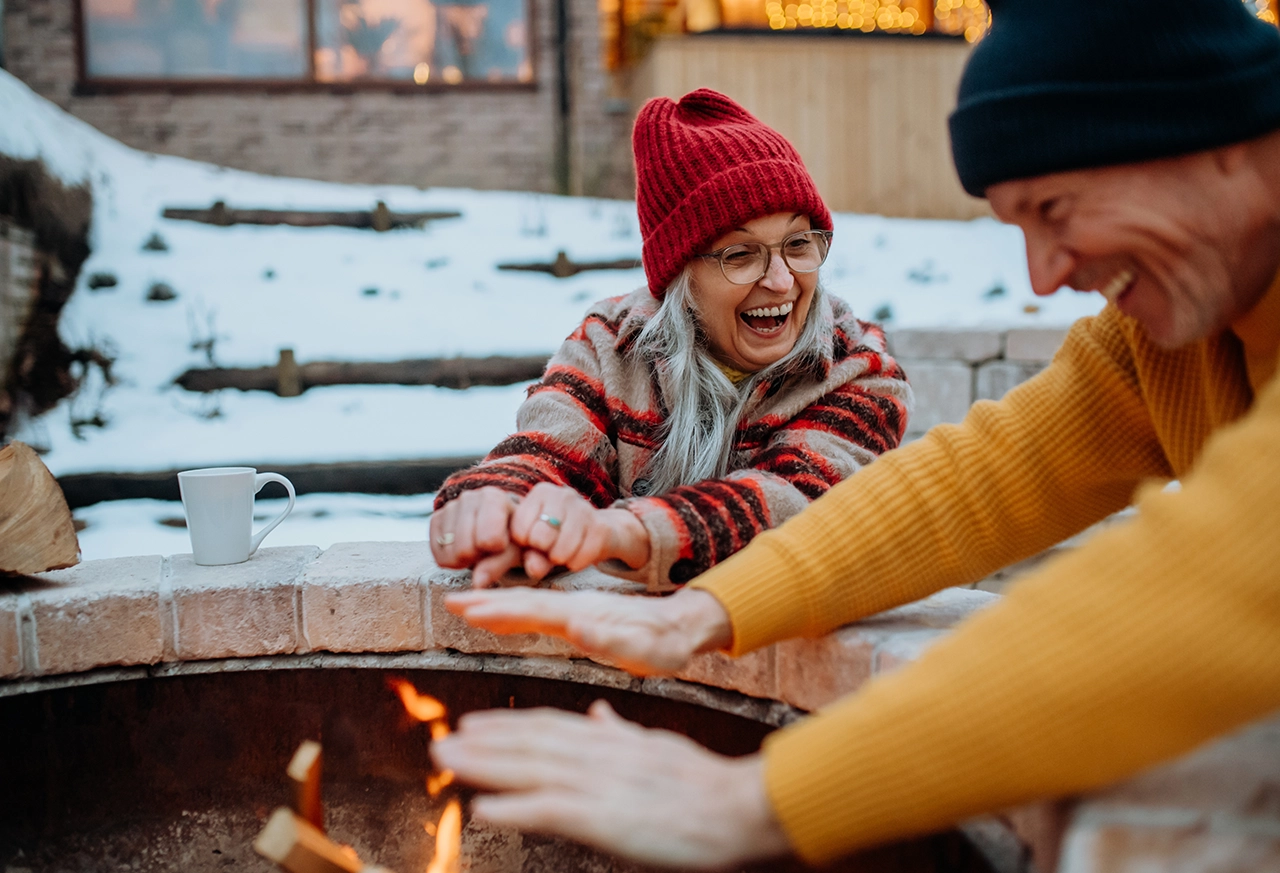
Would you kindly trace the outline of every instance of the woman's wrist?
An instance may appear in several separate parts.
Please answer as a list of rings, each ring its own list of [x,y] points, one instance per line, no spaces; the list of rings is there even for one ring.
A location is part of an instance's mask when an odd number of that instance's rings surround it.
[[[638,569],[649,562],[651,547],[648,531],[636,515],[624,508],[600,510],[608,515],[613,533],[612,556],[622,561],[633,569]]]

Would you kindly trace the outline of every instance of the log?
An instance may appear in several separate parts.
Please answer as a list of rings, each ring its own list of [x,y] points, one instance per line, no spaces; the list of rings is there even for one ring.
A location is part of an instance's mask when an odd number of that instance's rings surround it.
[[[405,460],[322,463],[284,463],[261,458],[227,459],[227,465],[249,466],[276,471],[290,479],[298,494],[328,492],[410,495],[435,492],[450,474],[480,462],[482,456],[463,456]],[[70,507],[78,508],[109,500],[145,498],[174,501],[180,498],[176,476],[178,469],[138,473],[96,472],[65,475],[59,481]]]
[[[284,225],[298,227],[312,227],[335,226],[363,229],[385,230],[423,226],[426,222],[461,217],[462,213],[457,211],[392,212],[382,203],[376,204],[373,210],[335,211],[249,209],[230,208],[222,201],[218,201],[209,208],[165,208],[161,214],[165,219],[194,221],[223,227],[238,224],[265,225]]]
[[[323,833],[325,829],[321,791],[322,747],[316,741],[306,740],[298,747],[286,770],[287,775],[294,785],[294,809],[297,814]]]
[[[542,375],[548,359],[546,355],[410,359],[387,362],[357,362],[319,361],[295,365],[298,391],[318,386],[364,384],[430,385],[463,390],[473,386],[499,386],[537,379]],[[278,392],[285,381],[278,365],[253,368],[207,368],[186,370],[174,382],[185,390],[207,392],[229,388]]]
[[[70,509],[56,480],[29,446],[16,441],[0,449],[0,571],[19,574],[30,574],[73,566],[79,559],[79,546]]]
[[[289,873],[391,873],[384,868],[364,865],[352,848],[335,843],[316,828],[286,807],[279,807],[272,815],[253,843],[254,850]]]

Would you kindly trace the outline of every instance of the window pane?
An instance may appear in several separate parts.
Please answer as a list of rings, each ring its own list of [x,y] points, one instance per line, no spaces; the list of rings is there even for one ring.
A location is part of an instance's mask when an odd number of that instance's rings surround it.
[[[528,52],[526,0],[317,0],[317,77],[324,81],[381,80],[455,84],[465,81],[511,82],[532,80],[532,68]]]
[[[84,0],[86,73],[91,77],[163,79],[295,79],[308,77],[305,0]]]

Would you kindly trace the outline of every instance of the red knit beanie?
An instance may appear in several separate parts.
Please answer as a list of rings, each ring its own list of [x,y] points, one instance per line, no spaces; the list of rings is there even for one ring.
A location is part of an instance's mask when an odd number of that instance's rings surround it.
[[[807,213],[815,229],[832,230],[831,216],[796,150],[788,141],[728,97],[710,89],[699,89],[684,96],[678,103],[668,98],[653,98],[639,111],[633,134],[639,221],[643,239],[643,264],[651,293],[659,299],[691,258],[718,237],[750,220],[779,212]]]

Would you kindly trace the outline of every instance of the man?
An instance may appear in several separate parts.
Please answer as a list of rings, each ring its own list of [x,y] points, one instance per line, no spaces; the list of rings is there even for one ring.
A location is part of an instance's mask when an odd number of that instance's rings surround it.
[[[1108,298],[1101,315],[1076,323],[1050,368],[997,403],[978,403],[960,426],[942,426],[841,484],[806,511],[664,601],[531,591],[463,594],[450,606],[485,627],[555,633],[642,670],[675,670],[697,650],[721,648],[736,655],[789,636],[812,636],[1030,556],[1134,501],[1137,517],[1050,564],[911,665],[770,738],[760,756],[724,760],[666,734],[640,730],[599,707],[586,718],[561,714],[477,714],[435,752],[437,761],[492,794],[477,799],[475,813],[488,820],[561,833],[652,862],[713,867],[790,851],[818,863],[868,845],[934,830],[981,812],[1105,785],[1280,707],[1280,298],[1280,32],[1251,18],[1238,0],[1190,0],[1158,11],[1130,2],[1067,4],[1005,0],[993,3],[993,28],[969,60],[950,125],[961,182],[1024,232],[1033,289],[1044,296],[1064,285]]]

